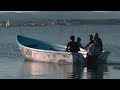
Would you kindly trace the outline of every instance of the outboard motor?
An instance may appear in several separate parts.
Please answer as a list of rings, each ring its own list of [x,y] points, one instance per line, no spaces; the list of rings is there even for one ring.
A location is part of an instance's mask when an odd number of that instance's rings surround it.
[[[109,51],[102,51],[102,52],[98,58],[96,63],[105,64],[110,53]]]

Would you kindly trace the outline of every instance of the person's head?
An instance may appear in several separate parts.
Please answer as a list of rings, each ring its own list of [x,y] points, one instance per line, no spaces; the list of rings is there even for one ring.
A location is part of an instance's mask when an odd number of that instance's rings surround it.
[[[90,40],[93,40],[93,35],[88,36],[90,37]]]
[[[94,36],[93,38],[94,42],[96,42],[98,37]]]
[[[94,41],[95,41],[99,38],[99,34],[97,33],[95,33],[93,37]]]
[[[79,36],[77,39],[77,42],[81,42],[81,38]]]
[[[70,38],[73,42],[75,40],[75,36],[72,35]]]
[[[100,36],[98,35],[100,34],[96,33],[93,35],[98,38]]]

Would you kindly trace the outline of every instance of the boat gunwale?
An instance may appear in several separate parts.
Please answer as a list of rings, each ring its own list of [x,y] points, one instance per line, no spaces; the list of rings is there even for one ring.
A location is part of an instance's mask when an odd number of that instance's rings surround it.
[[[19,44],[18,37],[16,40],[19,46],[29,49],[36,51],[49,53],[54,53],[59,54],[57,53],[64,54],[72,55],[72,53],[70,52],[56,51],[52,51],[48,50],[37,49],[29,47],[26,46],[21,44],[20,42]]]

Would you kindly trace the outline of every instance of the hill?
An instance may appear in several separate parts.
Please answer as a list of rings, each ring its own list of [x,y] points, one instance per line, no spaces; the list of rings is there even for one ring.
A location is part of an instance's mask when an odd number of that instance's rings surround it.
[[[54,22],[56,22],[58,24],[63,24],[67,23],[68,25],[68,23],[76,25],[83,24],[120,24],[120,11],[103,12],[99,12],[83,11],[41,11],[37,12],[23,12],[19,13],[15,12],[8,12],[0,13],[0,23],[6,24],[4,23],[9,19],[12,24],[15,25],[23,25],[27,23],[31,23],[44,24],[42,23],[50,24]],[[66,19],[66,23],[65,21]]]

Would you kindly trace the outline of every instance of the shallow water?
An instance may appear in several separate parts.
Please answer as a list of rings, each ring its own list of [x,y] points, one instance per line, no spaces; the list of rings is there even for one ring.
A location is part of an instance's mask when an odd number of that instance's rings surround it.
[[[119,79],[120,77],[120,50],[119,52],[120,46],[120,40],[118,40],[120,36],[120,25],[84,25],[80,26],[23,26],[4,28],[6,27],[0,27],[0,74],[0,78],[3,79],[79,79]],[[83,46],[87,44],[89,41],[89,34],[92,34],[96,32],[97,32],[99,33],[104,45],[104,50],[107,50],[111,52],[106,65],[98,65],[97,67],[90,69],[92,68],[86,68],[86,66],[82,65],[63,65],[55,64],[41,63],[25,61],[24,57],[22,55],[16,42],[16,36],[20,34],[21,35],[27,36],[36,39],[38,39],[56,43],[66,45],[69,40],[70,35],[75,35],[76,37],[80,36],[82,38],[82,42]]]

